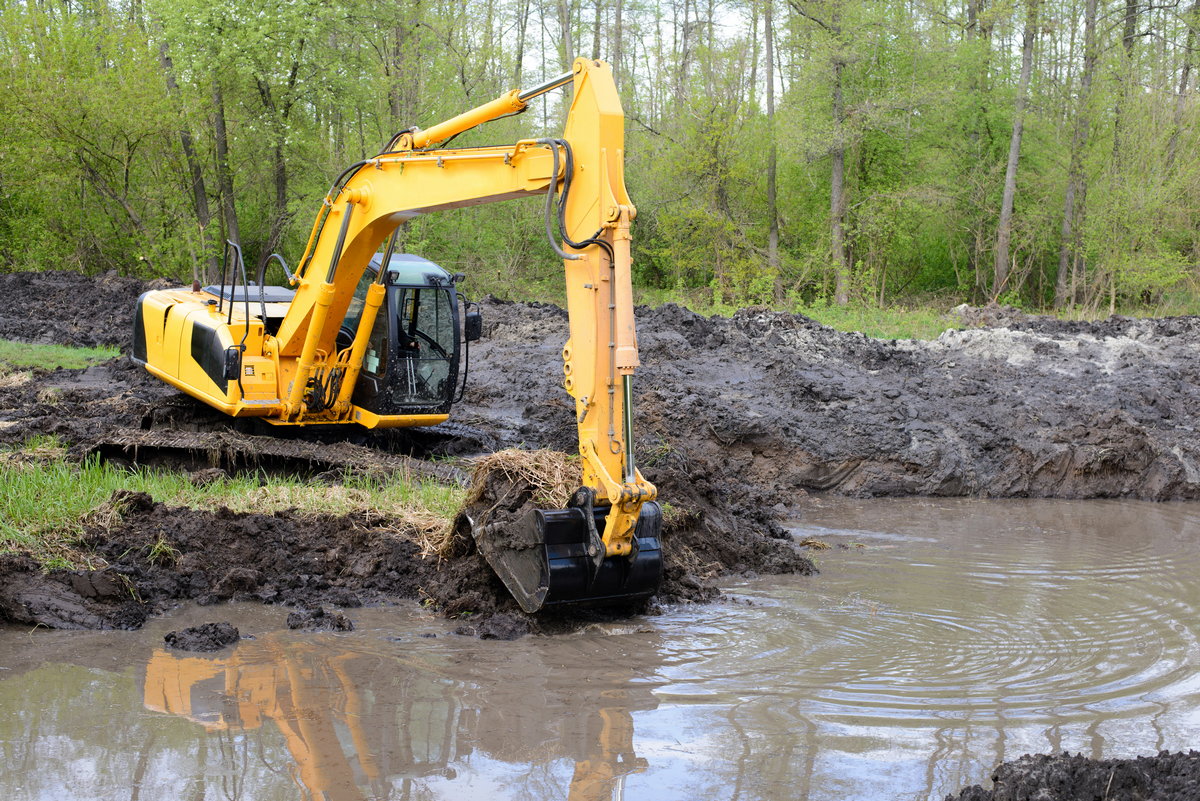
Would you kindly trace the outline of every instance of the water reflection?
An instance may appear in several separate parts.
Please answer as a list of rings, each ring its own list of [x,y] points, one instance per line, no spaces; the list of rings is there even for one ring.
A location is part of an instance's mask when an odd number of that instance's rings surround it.
[[[445,635],[450,624],[413,607],[353,610],[358,630],[348,635],[281,631],[286,610],[241,605],[185,609],[138,632],[18,632],[0,629],[0,796],[9,801],[79,799],[464,799],[697,799],[939,799],[965,784],[983,781],[996,763],[1026,753],[1066,750],[1107,757],[1192,747],[1200,713],[1200,505],[1112,502],[844,501],[814,501],[802,534],[865,548],[821,552],[822,575],[741,582],[731,590],[742,601],[670,610],[665,616],[570,636],[499,643]],[[211,658],[156,648],[167,630],[224,618],[257,637]]]
[[[249,761],[277,762],[280,755],[264,748],[264,738],[240,736],[270,726],[282,736],[294,779],[311,798],[347,801],[381,798],[413,798],[422,778],[456,779],[455,761],[469,760],[475,750],[505,762],[528,763],[531,769],[566,758],[575,761],[566,797],[574,801],[608,801],[621,795],[627,775],[644,771],[649,763],[635,753],[632,710],[656,707],[650,687],[640,689],[631,668],[599,666],[604,680],[581,680],[567,696],[545,682],[552,670],[539,659],[539,648],[516,644],[510,673],[499,686],[476,684],[461,662],[429,653],[407,666],[355,639],[344,649],[332,636],[314,644],[289,633],[273,633],[239,643],[232,652],[214,656],[185,655],[156,648],[144,666],[143,701],[146,710],[182,717],[221,741],[222,771],[235,771]]]

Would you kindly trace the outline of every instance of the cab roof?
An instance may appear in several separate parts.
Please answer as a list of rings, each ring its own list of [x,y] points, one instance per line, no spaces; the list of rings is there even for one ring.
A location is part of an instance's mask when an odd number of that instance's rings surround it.
[[[451,282],[451,274],[434,263],[422,257],[412,254],[392,254],[388,270],[388,283],[395,285],[408,285],[425,286],[435,284],[448,286]],[[378,272],[382,259],[382,255],[376,254],[371,260],[370,265],[373,271]]]

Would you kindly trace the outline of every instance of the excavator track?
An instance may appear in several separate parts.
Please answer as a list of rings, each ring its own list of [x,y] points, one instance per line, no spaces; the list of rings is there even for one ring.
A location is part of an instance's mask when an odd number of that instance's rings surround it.
[[[227,430],[212,431],[114,429],[85,446],[85,454],[142,466],[166,466],[192,470],[219,468],[231,473],[251,471],[312,475],[335,471],[392,475],[399,474],[464,486],[470,482],[466,471],[450,464],[431,462],[347,442],[330,443],[252,435]]]

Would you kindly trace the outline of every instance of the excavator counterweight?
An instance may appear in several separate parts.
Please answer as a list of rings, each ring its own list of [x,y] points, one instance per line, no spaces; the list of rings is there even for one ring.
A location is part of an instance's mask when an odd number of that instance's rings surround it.
[[[135,314],[133,359],[154,375],[233,417],[254,417],[280,427],[356,425],[371,428],[433,425],[445,421],[465,386],[469,345],[482,332],[479,313],[456,288],[461,278],[420,257],[396,252],[398,226],[418,215],[522,197],[544,196],[547,236],[564,263],[570,335],[563,349],[563,386],[575,400],[581,466],[580,488],[566,510],[537,510],[510,532],[482,526],[473,532],[480,549],[526,612],[561,603],[624,602],[647,597],[658,587],[662,569],[659,542],[661,519],[654,486],[636,469],[633,447],[632,376],[639,362],[633,314],[630,231],[636,212],[624,186],[624,116],[608,64],[577,58],[571,71],[524,92],[516,90],[424,130],[413,128],[398,133],[381,153],[345,169],[325,198],[294,275],[280,256],[260,260],[256,283],[249,282],[238,245],[229,242],[221,281],[215,286],[152,291],[140,297]],[[511,145],[446,148],[452,137],[480,124],[524,111],[530,99],[568,84],[575,90],[561,137],[520,140]],[[264,287],[265,266],[274,259],[282,265],[292,287]]]

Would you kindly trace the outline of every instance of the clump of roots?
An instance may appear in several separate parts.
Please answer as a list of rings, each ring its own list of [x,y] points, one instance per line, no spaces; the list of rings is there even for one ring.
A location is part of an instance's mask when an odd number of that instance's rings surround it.
[[[463,555],[472,549],[471,525],[484,526],[498,511],[509,517],[517,509],[531,504],[544,508],[564,508],[580,482],[579,459],[557,451],[507,449],[475,459],[470,488],[462,508],[451,523],[422,540],[422,554],[446,558]]]

